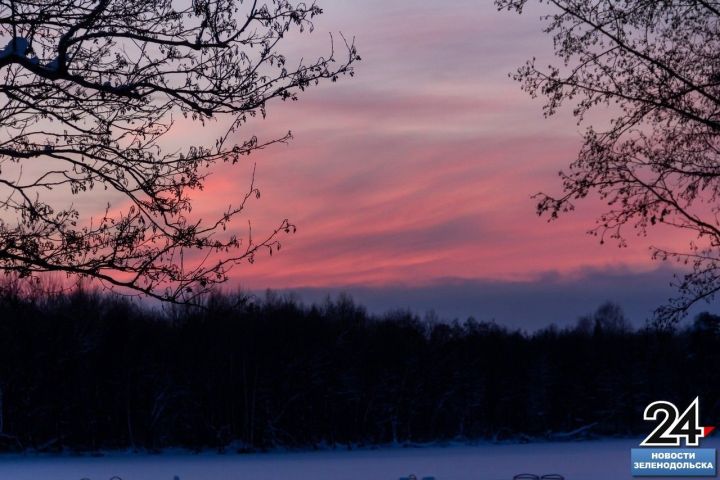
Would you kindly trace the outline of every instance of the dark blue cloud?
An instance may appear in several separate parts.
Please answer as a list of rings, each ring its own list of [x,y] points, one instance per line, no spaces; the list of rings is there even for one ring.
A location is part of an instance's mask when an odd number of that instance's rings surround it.
[[[446,319],[474,317],[479,320],[493,320],[502,325],[532,331],[554,324],[561,327],[575,324],[579,316],[593,312],[599,305],[608,300],[619,303],[635,326],[642,326],[651,315],[654,309],[676,293],[670,284],[674,273],[666,268],[642,273],[619,270],[585,270],[570,276],[548,273],[533,281],[517,282],[486,280],[444,279],[421,287],[390,286],[386,287],[304,288],[287,290],[296,294],[306,303],[321,302],[329,295],[334,296],[344,292],[349,294],[359,303],[367,307],[370,312],[380,313],[395,309],[407,309],[421,314],[433,310],[442,318]],[[701,304],[691,312],[691,316],[702,310],[718,310],[717,302],[713,304]]]

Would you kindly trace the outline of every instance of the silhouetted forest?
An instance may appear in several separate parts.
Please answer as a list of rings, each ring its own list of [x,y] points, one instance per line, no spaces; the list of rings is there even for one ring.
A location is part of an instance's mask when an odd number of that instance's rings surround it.
[[[242,294],[217,294],[207,298],[205,308],[149,309],[119,297],[79,290],[70,294],[21,294],[7,290],[0,298],[0,449],[41,451],[181,447],[244,451],[281,447],[314,448],[461,439],[524,440],[649,433],[648,424],[643,424],[642,411],[649,402],[663,398],[684,405],[700,394],[703,424],[716,425],[720,415],[720,317],[704,313],[682,331],[632,330],[619,308],[608,303],[569,329],[549,328],[531,335],[472,319],[448,322],[404,312],[371,315],[347,297],[308,307],[292,299],[269,294],[264,299]]]

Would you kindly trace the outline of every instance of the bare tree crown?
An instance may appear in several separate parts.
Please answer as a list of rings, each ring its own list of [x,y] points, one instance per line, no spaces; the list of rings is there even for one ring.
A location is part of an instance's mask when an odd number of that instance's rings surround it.
[[[675,251],[656,248],[653,256],[663,259],[673,258],[689,266],[687,273],[678,277],[679,296],[657,311],[657,320],[664,324],[676,322],[696,301],[713,298],[720,288],[720,80],[720,3],[698,0],[677,1],[619,0],[538,0],[553,11],[546,18],[546,32],[552,35],[556,56],[562,61],[559,66],[539,67],[533,59],[513,75],[531,95],[546,97],[545,112],[551,116],[565,102],[574,106],[574,114],[582,121],[590,111],[604,109],[615,116],[607,127],[586,129],[580,153],[569,169],[560,173],[564,191],[560,196],[539,194],[538,212],[554,219],[560,214],[575,209],[575,201],[596,193],[609,205],[591,232],[603,239],[614,239],[625,246],[627,228],[643,236],[652,228],[665,225],[688,232],[691,240],[688,249]],[[498,8],[520,11],[530,2],[526,0],[495,0]]]
[[[79,0],[1,1],[0,6],[1,49],[0,67],[0,269],[22,275],[56,271],[89,277],[169,301],[188,301],[227,278],[229,269],[240,262],[251,261],[259,251],[280,249],[278,235],[296,228],[286,220],[261,240],[227,233],[228,225],[259,192],[253,180],[235,204],[211,219],[191,219],[191,194],[202,188],[210,167],[217,162],[236,163],[242,156],[288,137],[261,141],[252,135],[237,143],[238,129],[252,116],[265,114],[270,99],[296,99],[297,93],[323,80],[353,73],[352,64],[360,59],[353,44],[342,40],[342,58],[337,59],[334,46],[328,56],[291,65],[279,49],[292,31],[311,31],[313,18],[323,12],[315,3],[247,0]],[[227,124],[213,145],[187,144],[172,152],[162,144],[178,121],[203,123],[221,118]],[[76,206],[58,206],[56,191],[80,194],[93,190],[111,191],[115,202],[91,220],[84,217]]]

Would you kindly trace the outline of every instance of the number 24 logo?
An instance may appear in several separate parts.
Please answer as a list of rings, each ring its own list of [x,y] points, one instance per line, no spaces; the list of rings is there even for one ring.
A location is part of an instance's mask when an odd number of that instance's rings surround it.
[[[713,430],[713,427],[701,427],[699,423],[699,400],[697,397],[681,415],[676,405],[666,401],[657,401],[652,403],[645,409],[644,420],[659,422],[657,426],[640,445],[645,446],[680,446],[683,438],[686,445],[694,447],[699,445],[699,441]]]

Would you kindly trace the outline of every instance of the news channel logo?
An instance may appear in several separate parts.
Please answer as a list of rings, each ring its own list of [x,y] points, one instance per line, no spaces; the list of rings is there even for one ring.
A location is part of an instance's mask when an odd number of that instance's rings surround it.
[[[631,474],[636,477],[713,477],[717,476],[716,463],[716,449],[708,448],[700,448],[700,441],[710,435],[716,427],[700,425],[699,398],[697,398],[681,413],[677,406],[667,401],[656,401],[647,406],[644,412],[644,420],[657,423],[656,427],[640,444],[640,448],[631,448]]]

